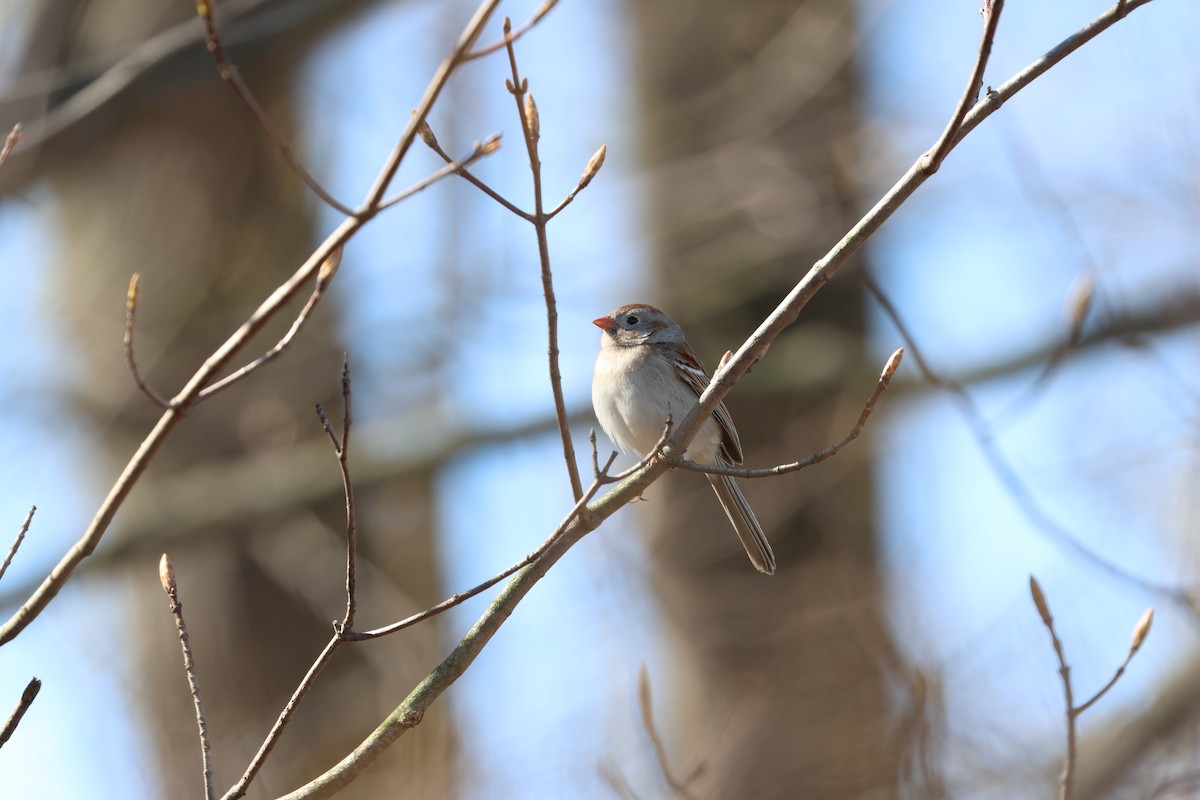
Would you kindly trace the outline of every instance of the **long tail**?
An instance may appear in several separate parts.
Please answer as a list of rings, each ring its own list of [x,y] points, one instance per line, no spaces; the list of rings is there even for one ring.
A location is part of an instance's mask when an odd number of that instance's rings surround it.
[[[776,561],[770,545],[759,523],[740,489],[730,476],[708,474],[708,479],[711,485],[743,545],[752,563],[757,570],[766,574],[774,574],[776,567]]]

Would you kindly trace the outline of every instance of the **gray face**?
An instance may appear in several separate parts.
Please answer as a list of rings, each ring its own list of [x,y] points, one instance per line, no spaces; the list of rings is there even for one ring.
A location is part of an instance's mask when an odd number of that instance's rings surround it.
[[[632,346],[641,344],[683,341],[682,334],[663,312],[651,306],[643,305],[630,305],[619,308],[607,316],[595,321],[616,344],[623,346]]]

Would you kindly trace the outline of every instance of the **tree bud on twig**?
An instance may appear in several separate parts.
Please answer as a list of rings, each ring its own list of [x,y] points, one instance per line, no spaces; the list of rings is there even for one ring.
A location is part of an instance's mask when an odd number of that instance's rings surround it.
[[[501,134],[497,133],[491,135],[482,141],[476,142],[474,146],[479,156],[485,156],[493,153],[500,149],[502,142]]]
[[[580,189],[586,187],[592,180],[604,164],[606,153],[606,144],[600,147],[591,158],[586,166],[579,184]]]
[[[343,248],[339,246],[323,261],[318,272],[318,282],[323,284],[330,280],[336,273],[342,260]]]
[[[159,570],[160,581],[163,588],[169,597],[173,597],[176,592],[176,580],[172,564],[167,554],[165,552],[160,559]]]
[[[537,107],[532,94],[528,94],[525,99],[524,110],[529,133],[532,139],[536,142],[540,137],[540,119]]]
[[[1052,617],[1045,597],[1040,586],[1035,577],[1030,575],[1030,589],[1033,601],[1044,624],[1049,628],[1052,624]]]
[[[427,120],[422,119],[418,125],[417,132],[424,143],[432,149],[436,149],[438,145],[438,141]],[[416,112],[415,108],[412,113],[415,117]]]
[[[1150,631],[1152,625],[1154,612],[1152,608],[1148,608],[1135,626],[1133,633],[1130,655],[1132,655],[1138,651],[1144,642]]]
[[[1068,294],[1067,306],[1068,318],[1073,336],[1077,334],[1082,326],[1093,299],[1095,286],[1092,277],[1083,272],[1073,282]]]
[[[129,286],[127,294],[127,309],[131,311],[136,308],[138,293],[138,287],[141,276],[137,273],[133,273]]]

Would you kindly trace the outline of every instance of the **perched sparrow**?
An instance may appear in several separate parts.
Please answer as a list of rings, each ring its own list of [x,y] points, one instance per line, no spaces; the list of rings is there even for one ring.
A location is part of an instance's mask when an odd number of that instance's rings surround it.
[[[655,306],[632,303],[592,322],[603,330],[592,386],[593,405],[600,425],[622,450],[646,454],[658,443],[668,417],[679,423],[694,406],[711,378],[687,342],[680,327]],[[776,567],[774,555],[761,527],[741,491],[730,476],[706,475],[756,570],[772,575]],[[704,422],[688,447],[686,458],[701,464],[728,466],[742,463],[742,451],[734,423],[723,404]]]

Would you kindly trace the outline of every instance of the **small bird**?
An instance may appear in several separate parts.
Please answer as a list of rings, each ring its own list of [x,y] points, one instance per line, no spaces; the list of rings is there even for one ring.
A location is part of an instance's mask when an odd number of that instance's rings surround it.
[[[668,417],[679,423],[694,406],[711,379],[701,362],[688,344],[681,328],[659,309],[647,304],[629,304],[593,321],[603,331],[592,386],[592,402],[600,425],[622,450],[645,454],[654,448],[661,436]],[[775,557],[762,529],[743,494],[730,476],[707,474],[708,479],[756,570],[772,575],[776,568]],[[743,459],[739,438],[727,409],[722,403],[702,425],[685,452],[688,459],[701,464],[724,466],[741,464]]]

